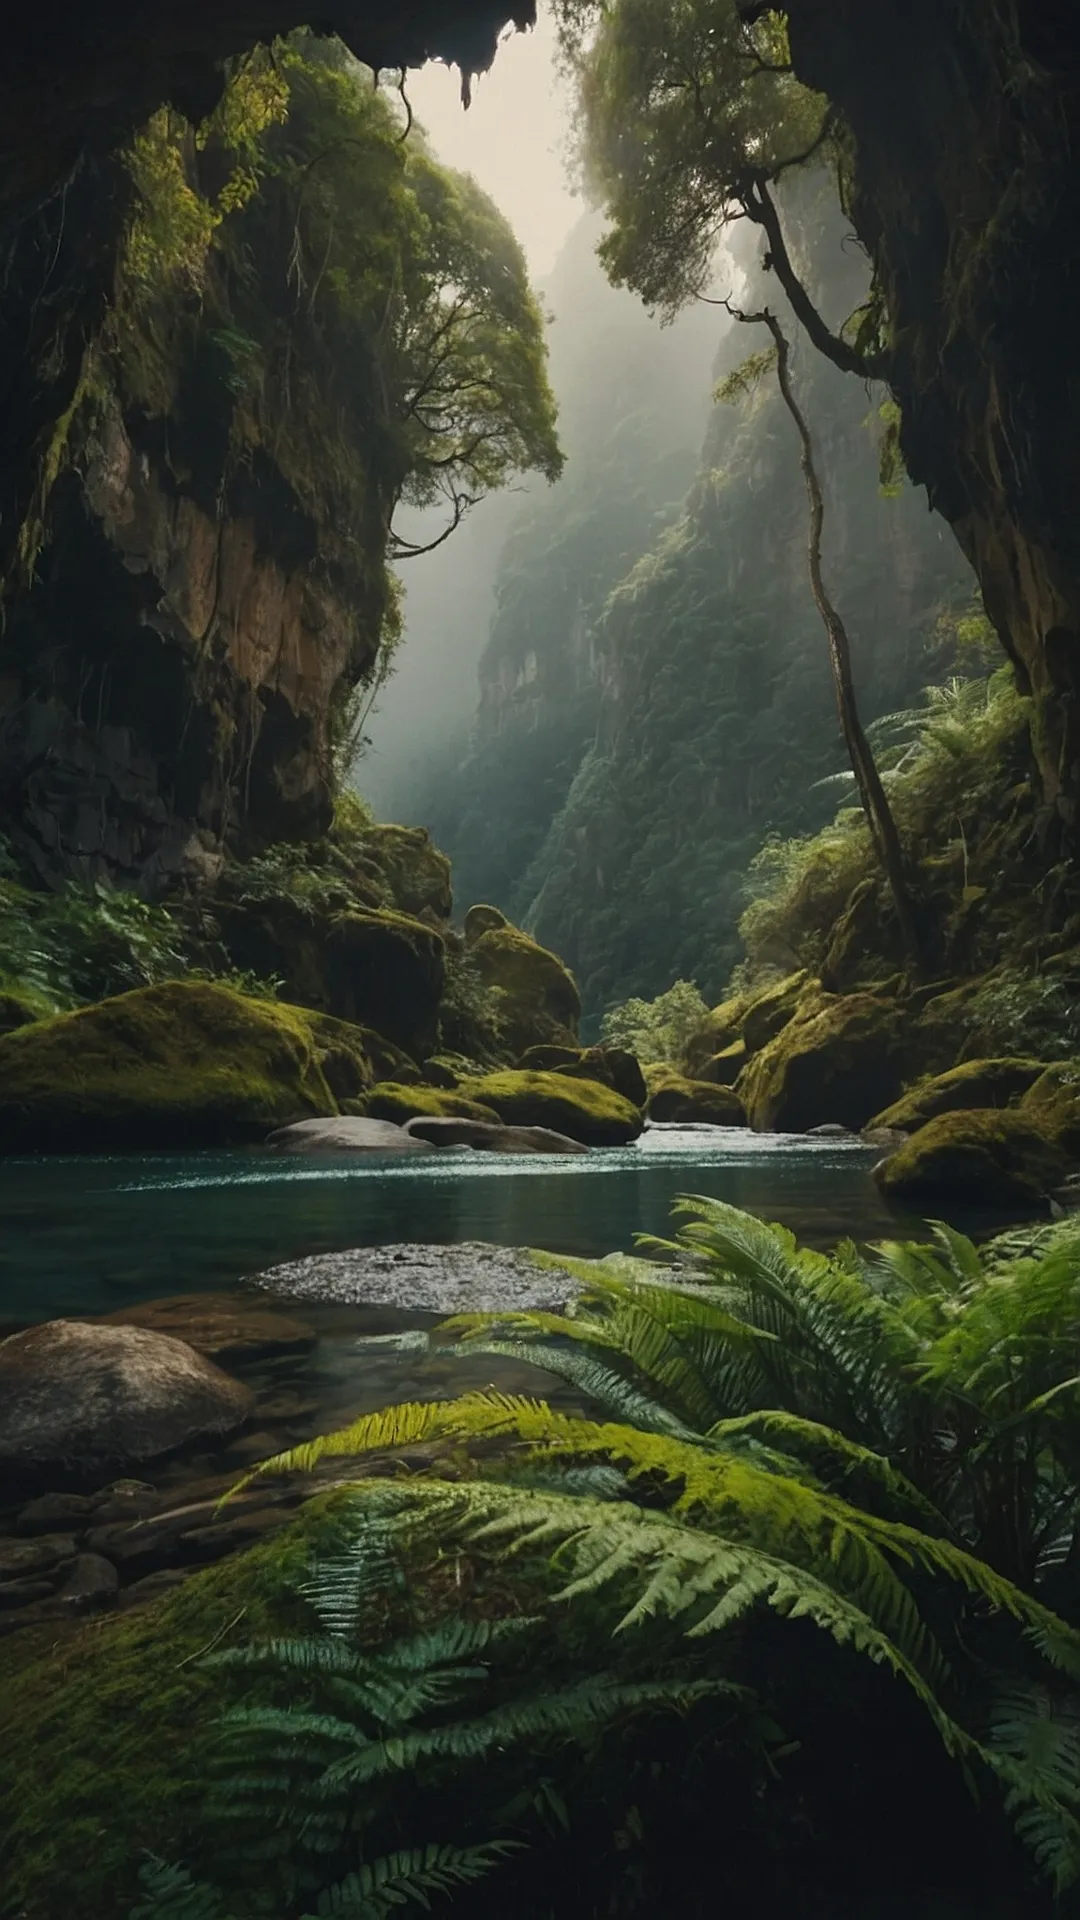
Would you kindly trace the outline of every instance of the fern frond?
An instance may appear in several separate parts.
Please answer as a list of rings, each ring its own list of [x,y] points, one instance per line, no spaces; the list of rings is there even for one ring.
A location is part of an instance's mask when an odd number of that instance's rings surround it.
[[[340,1916],[340,1920],[380,1920],[391,1908],[411,1901],[428,1908],[431,1895],[445,1895],[484,1876],[516,1849],[516,1842],[496,1841],[462,1848],[431,1842],[426,1847],[394,1852],[367,1864],[326,1890],[319,1897],[316,1916]],[[316,1920],[310,1915],[303,1920]]]

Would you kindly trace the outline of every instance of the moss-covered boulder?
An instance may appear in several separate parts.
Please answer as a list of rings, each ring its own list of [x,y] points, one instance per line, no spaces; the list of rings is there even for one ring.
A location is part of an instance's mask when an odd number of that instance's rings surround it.
[[[941,1074],[924,1080],[901,1095],[900,1099],[875,1116],[869,1124],[874,1128],[895,1129],[912,1134],[941,1113],[966,1109],[1007,1108],[1028,1092],[1044,1071],[1043,1064],[1025,1057],[1008,1056],[966,1062]]]
[[[746,1113],[740,1098],[732,1089],[710,1082],[691,1079],[672,1073],[650,1093],[646,1110],[649,1119],[658,1122],[742,1127],[746,1125]]]
[[[696,1077],[719,1086],[728,1087],[734,1086],[749,1058],[744,1041],[740,1040],[707,1059],[701,1067]]]
[[[1073,1156],[1080,1156],[1080,1060],[1070,1059],[1048,1065],[1033,1083],[1021,1103],[1022,1110],[1029,1119]]]
[[[947,1207],[958,1203],[993,1208],[1044,1207],[1068,1170],[1069,1158],[1063,1147],[1053,1139],[1025,1112],[1017,1109],[950,1111],[938,1115],[874,1170],[880,1186],[888,1196],[923,1206]]]
[[[594,1080],[611,1087],[634,1105],[643,1106],[647,1098],[648,1090],[644,1074],[636,1056],[627,1049],[602,1045],[582,1049],[565,1046],[533,1046],[525,1051],[517,1065],[523,1070],[560,1072],[576,1078]]]
[[[302,1009],[245,997],[228,987],[200,982],[169,982],[135,991],[21,1029],[0,1039],[0,1152],[98,1151],[104,1148],[203,1146],[262,1139],[271,1128],[305,1117],[336,1113],[337,1103],[322,1067],[326,1044]]]
[[[394,1122],[403,1126],[410,1120],[417,1117],[458,1118],[483,1122],[495,1122],[498,1118],[495,1110],[454,1091],[419,1085],[403,1085],[387,1082],[378,1085],[357,1104],[355,1111],[370,1117]]]
[[[326,979],[331,1011],[352,1022],[371,1027],[419,1060],[436,1042],[438,1009],[445,973],[445,944],[439,931],[408,915],[384,911],[341,913],[329,925],[326,943]]]
[[[855,1132],[900,1093],[904,1017],[895,1002],[867,993],[839,997],[805,991],[798,1013],[752,1058],[739,1079],[736,1088],[754,1129],[801,1132],[830,1121]]]
[[[704,1022],[686,1045],[686,1063],[688,1072],[694,1077],[711,1077],[704,1072],[707,1063],[733,1046],[743,1044],[743,1022],[748,1009],[754,1002],[755,995],[744,993],[729,998],[712,1009]]]
[[[643,1118],[641,1110],[605,1085],[552,1072],[509,1070],[486,1075],[467,1083],[462,1090],[474,1101],[494,1110],[498,1117],[511,1125],[545,1127],[588,1145],[621,1145],[633,1140],[642,1132]]]
[[[576,1044],[582,1004],[575,980],[560,959],[518,929],[505,925],[489,928],[471,940],[469,949],[482,983],[494,992],[507,1044],[518,1057],[535,1044],[570,1046]]]
[[[753,1056],[772,1041],[794,1017],[801,1003],[817,984],[806,970],[801,970],[783,978],[750,998],[744,1008],[741,1020],[741,1034],[748,1056]]]
[[[467,944],[471,946],[487,932],[508,927],[510,924],[506,916],[496,907],[482,903],[476,903],[467,910],[464,921],[464,936]]]
[[[449,859],[436,848],[425,828],[380,823],[367,829],[364,838],[366,847],[383,873],[390,897],[401,912],[417,918],[430,916],[440,922],[448,920],[452,910],[451,867]]]

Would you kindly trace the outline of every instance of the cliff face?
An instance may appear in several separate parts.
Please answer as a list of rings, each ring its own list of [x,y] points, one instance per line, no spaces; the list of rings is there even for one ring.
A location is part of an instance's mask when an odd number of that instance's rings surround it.
[[[799,77],[829,95],[853,131],[855,150],[853,219],[874,260],[888,315],[893,359],[891,382],[903,411],[902,445],[909,470],[954,529],[979,578],[988,612],[1034,703],[1036,751],[1047,805],[1074,839],[1080,788],[1080,373],[1075,348],[1075,316],[1080,285],[1080,18],[1073,0],[1021,0],[1002,6],[955,0],[789,0],[792,54]]]
[[[231,828],[263,841],[312,837],[330,822],[330,732],[335,701],[374,662],[385,592],[377,569],[345,566],[297,499],[280,468],[265,456],[232,482],[218,511],[176,483],[157,436],[110,392],[79,428],[75,467],[56,488],[37,579],[13,604],[0,677],[0,806],[14,838],[46,879],[74,872],[156,892],[176,876],[212,874]]]

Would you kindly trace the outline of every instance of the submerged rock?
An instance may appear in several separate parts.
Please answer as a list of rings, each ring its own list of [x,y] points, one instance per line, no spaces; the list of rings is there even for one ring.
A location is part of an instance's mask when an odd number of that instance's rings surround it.
[[[333,1118],[305,1120],[280,1128],[268,1136],[265,1144],[274,1151],[327,1154],[359,1152],[374,1153],[415,1153],[431,1151],[423,1142],[410,1136],[403,1127],[391,1121],[366,1117],[345,1115]]]
[[[450,1245],[403,1244],[316,1255],[269,1269],[253,1277],[250,1285],[285,1298],[341,1304],[383,1304],[406,1310],[447,1315],[460,1312],[534,1308],[555,1311],[577,1292],[580,1284],[564,1269],[537,1265],[526,1252],[475,1241]]]
[[[507,1070],[490,1074],[467,1084],[466,1091],[483,1104],[493,1108],[501,1119],[513,1126],[546,1126],[587,1145],[622,1145],[634,1140],[643,1129],[641,1110],[605,1085],[556,1073]]]
[[[139,1326],[183,1340],[198,1353],[218,1363],[245,1361],[306,1349],[316,1341],[316,1330],[302,1319],[275,1311],[244,1295],[205,1293],[152,1299],[103,1316],[99,1324]]]
[[[890,1128],[912,1133],[940,1114],[952,1111],[1006,1107],[1028,1092],[1044,1072],[1043,1064],[1030,1058],[1008,1056],[966,1062],[910,1088],[895,1102],[876,1115],[870,1124],[875,1128]]]
[[[1035,1118],[1015,1109],[954,1111],[940,1114],[874,1169],[879,1184],[887,1196],[921,1202],[962,1202],[989,1207],[1045,1207],[1068,1171],[1068,1157],[1062,1148],[1034,1123]]]
[[[804,1132],[824,1122],[834,1122],[856,1132],[900,1091],[902,1014],[894,1002],[867,992],[840,997],[816,993],[805,998],[800,1007],[768,1044],[752,1059],[738,1081],[737,1091],[744,1101],[751,1125],[757,1130]]]
[[[17,1482],[65,1477],[92,1477],[108,1470],[134,1466],[172,1452],[197,1439],[226,1434],[242,1424],[253,1406],[251,1393],[179,1339],[144,1328],[59,1320],[30,1328],[0,1343],[0,1472]]]
[[[577,1140],[543,1127],[519,1127],[452,1117],[420,1117],[408,1122],[406,1130],[413,1136],[439,1147],[460,1146],[482,1151],[510,1154],[580,1154],[590,1151]]]
[[[301,1009],[246,997],[223,985],[173,981],[127,993],[23,1028],[0,1039],[0,1152],[69,1151],[222,1144],[263,1138],[268,1129],[304,1116],[335,1113],[336,1103],[320,1064],[324,1045]]]

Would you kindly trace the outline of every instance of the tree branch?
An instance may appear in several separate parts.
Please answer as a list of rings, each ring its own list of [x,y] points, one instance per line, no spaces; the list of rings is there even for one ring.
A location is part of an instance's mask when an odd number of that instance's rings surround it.
[[[764,229],[769,249],[766,264],[775,272],[797,318],[814,346],[842,371],[870,379],[887,379],[888,366],[885,355],[866,356],[859,353],[839,335],[833,333],[815,307],[797,275],[786,246],[778,210],[763,175],[757,175],[742,195],[747,216]]]

